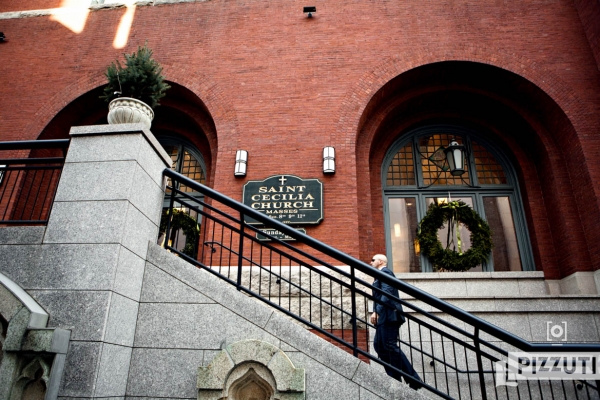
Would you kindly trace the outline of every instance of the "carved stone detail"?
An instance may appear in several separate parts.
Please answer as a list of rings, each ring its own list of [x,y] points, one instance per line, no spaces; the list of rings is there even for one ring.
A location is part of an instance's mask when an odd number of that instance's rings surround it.
[[[218,354],[207,367],[200,367],[197,380],[198,400],[305,400],[305,371],[301,368],[296,368],[284,352],[273,345],[259,340],[245,340],[231,344]]]

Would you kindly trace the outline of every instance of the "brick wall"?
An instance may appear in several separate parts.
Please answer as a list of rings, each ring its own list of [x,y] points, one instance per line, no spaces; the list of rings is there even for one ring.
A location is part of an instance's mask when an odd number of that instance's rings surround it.
[[[156,133],[168,132],[187,137],[201,149],[209,170],[209,183],[217,190],[241,200],[243,183],[282,173],[321,179],[324,185],[325,219],[319,226],[305,228],[308,234],[363,260],[385,249],[380,174],[381,161],[388,146],[409,126],[438,118],[461,120],[488,129],[496,142],[503,145],[514,161],[519,178],[536,265],[554,279],[578,270],[600,269],[600,236],[593,222],[600,220],[600,95],[600,77],[594,44],[593,4],[563,0],[497,1],[331,1],[316,4],[318,12],[309,20],[302,13],[303,2],[278,0],[268,2],[211,0],[206,2],[137,6],[126,49],[113,49],[113,41],[125,8],[93,10],[87,15],[82,33],[75,33],[47,16],[1,20],[1,28],[10,40],[0,45],[4,73],[0,86],[0,140],[66,137],[69,125],[102,123],[106,106],[95,98],[106,64],[147,40],[176,88],[157,110]],[[442,60],[481,63],[472,70],[481,75],[457,82],[441,79],[448,76]],[[235,150],[239,148],[249,151],[248,176],[244,179],[233,178]],[[331,176],[322,175],[322,147],[335,145],[337,173]],[[39,2],[18,2],[22,10],[41,8]],[[0,12],[13,11],[15,2],[3,3]],[[462,109],[453,99],[465,100]],[[424,73],[417,67],[431,65]],[[412,86],[406,76],[416,79]]]

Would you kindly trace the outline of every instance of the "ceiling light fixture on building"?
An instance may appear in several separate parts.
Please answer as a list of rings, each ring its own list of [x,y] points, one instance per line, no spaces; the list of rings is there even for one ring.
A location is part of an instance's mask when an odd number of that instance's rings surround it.
[[[307,16],[308,18],[312,18],[312,13],[315,13],[316,11],[316,6],[308,6],[303,8],[303,13],[307,14]]]
[[[334,147],[324,147],[323,152],[323,172],[326,173],[335,173],[335,151]]]
[[[459,176],[465,173],[465,169],[466,147],[457,143],[453,137],[451,142],[445,150],[444,148],[444,152],[449,165],[450,173],[454,176]]]
[[[234,175],[237,176],[246,176],[247,167],[248,153],[246,150],[237,150],[236,154],[236,158]]]

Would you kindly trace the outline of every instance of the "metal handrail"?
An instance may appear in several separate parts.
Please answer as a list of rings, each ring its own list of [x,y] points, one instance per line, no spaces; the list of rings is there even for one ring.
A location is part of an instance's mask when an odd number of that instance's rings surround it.
[[[3,153],[3,158],[0,159],[0,224],[15,225],[37,225],[47,223],[62,170],[70,140],[65,138],[55,140],[13,141],[0,142],[0,152],[14,153],[16,157],[8,157]],[[53,150],[51,157],[36,156],[37,150]],[[23,157],[25,152],[17,150],[29,150],[29,157]],[[55,154],[57,149],[62,150],[62,154]]]
[[[355,270],[384,282],[436,309],[472,327],[472,333],[456,326],[402,299],[395,299],[414,312],[406,314],[409,339],[400,341],[411,351],[417,351],[424,366],[425,358],[444,367],[446,391],[441,391],[438,387],[437,369],[433,375],[434,386],[424,382],[423,387],[444,398],[450,398],[449,369],[466,375],[472,397],[471,374],[478,374],[482,399],[486,397],[485,378],[495,371],[483,367],[483,360],[492,364],[508,354],[506,350],[481,338],[481,334],[485,333],[500,341],[526,352],[600,352],[600,344],[547,344],[531,343],[459,308],[386,274],[371,266],[294,229],[220,193],[167,168],[163,173],[172,181],[170,207],[178,206],[197,212],[203,219],[204,226],[213,224],[213,234],[216,226],[238,236],[237,248],[232,244],[226,245],[214,240],[205,240],[202,244],[210,245],[213,253],[217,245],[222,258],[224,253],[237,259],[237,263],[229,266],[237,266],[237,275],[233,280],[229,275],[225,276],[215,268],[180,252],[174,246],[166,245],[169,250],[177,252],[188,261],[200,266],[236,286],[239,290],[251,295],[294,318],[331,339],[349,348],[355,356],[360,355],[387,367],[392,367],[361,348],[357,344],[358,325],[371,326],[365,317],[358,316],[356,301],[357,295],[366,300],[373,299],[372,295],[357,286],[378,290],[355,274]],[[339,337],[307,319],[272,301],[269,287],[268,298],[254,291],[242,284],[242,267],[245,263],[259,267],[258,273],[268,273],[282,282],[309,296],[309,306],[313,299],[323,303],[340,313],[342,320],[348,317],[352,327],[352,343]],[[276,244],[260,243],[260,261],[263,257],[263,251],[280,256],[284,254],[291,264],[307,268],[311,273],[320,274],[318,279],[326,279],[351,292],[351,311],[339,307],[321,298],[297,284],[257,262],[249,255],[256,251],[252,246],[258,241],[251,235],[261,230],[245,223],[245,218],[250,218],[295,239],[309,248],[311,253],[261,232]],[[183,184],[213,200],[203,203],[203,208],[194,207],[198,200],[177,189],[177,184]],[[470,369],[467,361],[465,369],[457,364],[456,345],[467,360],[467,351],[475,354],[477,358],[477,369]],[[314,250],[350,267],[350,272],[336,267],[313,255]],[[440,338],[443,359],[433,353],[433,334]],[[446,361],[444,340],[452,345],[454,365]],[[427,351],[423,345],[422,328],[429,332],[432,351]],[[411,324],[417,325],[420,348],[411,342]],[[238,218],[216,207],[217,202],[240,214]],[[313,267],[311,263],[325,267],[342,278]],[[597,392],[597,387],[585,382],[581,386]],[[412,378],[398,371],[409,383]],[[424,319],[429,319],[443,328],[430,324]],[[169,238],[170,221],[165,235]],[[223,216],[228,222],[217,220]],[[528,381],[528,391],[532,390]],[[245,245],[246,240],[251,248]]]
[[[56,148],[64,149],[68,148],[71,139],[52,139],[50,140],[39,140],[17,141],[8,141],[0,142],[0,150],[19,150],[42,149],[58,149]]]

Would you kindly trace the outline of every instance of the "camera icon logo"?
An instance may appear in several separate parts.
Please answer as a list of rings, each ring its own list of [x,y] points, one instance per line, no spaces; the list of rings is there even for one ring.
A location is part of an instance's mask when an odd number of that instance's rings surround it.
[[[547,341],[567,341],[567,322],[563,321],[559,323],[554,323],[551,321],[547,321]]]

